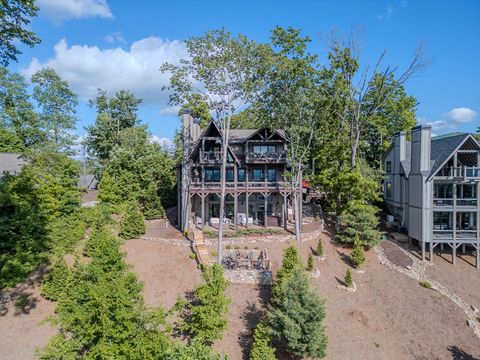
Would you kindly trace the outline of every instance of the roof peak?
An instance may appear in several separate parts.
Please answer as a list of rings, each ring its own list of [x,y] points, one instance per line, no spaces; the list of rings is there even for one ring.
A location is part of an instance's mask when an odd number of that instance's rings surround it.
[[[470,133],[462,132],[453,132],[451,133],[450,133],[439,135],[432,137],[432,141],[437,140],[439,140],[452,137],[460,136],[464,136],[469,134]]]

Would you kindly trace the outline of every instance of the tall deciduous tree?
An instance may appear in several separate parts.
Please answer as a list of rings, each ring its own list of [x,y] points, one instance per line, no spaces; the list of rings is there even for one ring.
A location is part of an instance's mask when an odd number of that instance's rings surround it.
[[[9,72],[8,69],[0,66],[0,130],[4,135],[10,137],[10,141],[0,141],[4,146],[11,141],[19,143],[16,151],[21,151],[20,147],[24,149],[30,147],[39,145],[44,139],[44,134],[41,128],[38,117],[34,110],[28,90],[28,85],[23,76],[16,73]]]
[[[182,59],[180,65],[162,64],[161,71],[171,73],[169,89],[173,90],[170,100],[171,105],[183,105],[193,101],[200,94],[202,99],[206,99],[214,118],[222,132],[222,153],[220,207],[220,218],[223,219],[225,208],[225,193],[227,154],[231,120],[234,114],[243,106],[249,102],[261,82],[261,66],[265,47],[261,46],[241,35],[234,37],[225,29],[206,32],[203,36],[190,38],[185,42],[190,59]],[[222,262],[223,221],[220,221],[218,235],[218,261]]]
[[[28,29],[31,19],[36,16],[38,9],[34,0],[2,0],[0,3],[0,63],[6,66],[12,61],[17,61],[17,56],[22,53],[18,48],[18,41],[31,47],[41,42],[40,40],[32,30]]]
[[[37,103],[40,109],[39,115],[41,124],[45,132],[46,140],[58,150],[69,150],[75,138],[73,132],[76,126],[76,107],[78,104],[77,95],[71,91],[67,82],[62,79],[52,68],[44,68],[33,75],[31,80],[33,84],[33,97]]]
[[[266,83],[256,102],[262,113],[267,125],[276,128],[285,130],[289,141],[288,154],[291,170],[288,176],[290,190],[294,205],[296,239],[300,241],[302,216],[301,211],[301,190],[303,163],[308,159],[318,119],[317,108],[322,94],[318,91],[319,79],[317,57],[307,52],[307,48],[310,38],[301,36],[299,29],[277,27],[272,32],[272,43],[275,50],[268,56],[269,70],[266,74]]]
[[[135,97],[133,93],[127,90],[121,90],[116,93],[114,97],[109,98],[104,90],[99,89],[97,97],[89,102],[90,106],[95,107],[97,111],[97,117],[95,123],[87,128],[87,137],[85,141],[89,154],[97,158],[102,166],[106,165],[115,146],[119,144],[121,131],[139,125],[138,112],[138,108],[142,100]]]

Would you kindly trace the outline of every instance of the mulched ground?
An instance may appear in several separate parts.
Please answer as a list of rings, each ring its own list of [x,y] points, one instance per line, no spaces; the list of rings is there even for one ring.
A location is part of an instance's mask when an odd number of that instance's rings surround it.
[[[394,264],[401,267],[408,268],[412,266],[413,260],[408,256],[393,243],[388,240],[384,240],[386,241],[382,241],[380,245],[384,252],[388,260],[389,260]]]

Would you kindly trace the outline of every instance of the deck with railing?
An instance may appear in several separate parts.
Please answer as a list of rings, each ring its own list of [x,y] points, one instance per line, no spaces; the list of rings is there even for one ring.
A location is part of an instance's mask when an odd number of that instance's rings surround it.
[[[475,198],[456,198],[456,207],[463,208],[476,208],[477,206],[477,199]],[[434,198],[433,201],[433,206],[436,208],[446,208],[453,207],[454,203],[454,199],[452,198]]]
[[[438,177],[443,177],[463,179],[465,180],[472,179],[480,179],[480,167],[473,167],[462,166],[458,167],[451,167],[443,169],[435,176]]]

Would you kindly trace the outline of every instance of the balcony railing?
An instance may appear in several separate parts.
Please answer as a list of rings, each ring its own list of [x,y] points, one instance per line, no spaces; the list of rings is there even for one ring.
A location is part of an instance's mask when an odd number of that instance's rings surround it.
[[[473,230],[457,230],[456,233],[456,239],[459,240],[470,240],[474,241],[477,240],[477,230],[475,229]],[[453,230],[451,229],[439,230],[435,229],[435,225],[434,227],[433,234],[433,238],[436,240],[453,240]]]
[[[247,152],[246,155],[246,162],[249,163],[279,163],[286,162],[287,157],[285,151],[278,153],[277,152],[273,153],[263,153]]]
[[[477,205],[477,199],[475,198],[457,198],[456,201],[456,206],[461,207],[476,207]],[[433,206],[436,207],[453,207],[454,202],[453,198],[434,198],[433,201]]]
[[[203,163],[216,163],[221,162],[222,158],[222,152],[220,151],[200,151],[200,161]]]
[[[460,167],[453,167],[441,169],[437,175],[437,176],[448,177],[460,178],[467,179],[476,179],[480,178],[480,167],[471,167],[464,166]]]
[[[263,189],[267,188],[269,190],[281,190],[288,189],[290,183],[282,181],[268,182],[260,182],[252,181],[248,183],[248,189],[250,190]],[[203,188],[206,189],[219,190],[221,186],[221,182],[203,182]],[[191,189],[197,190],[202,188],[202,184],[201,181],[193,181],[190,185]],[[237,182],[237,189],[242,190],[246,190],[247,186],[247,182]],[[235,186],[235,182],[226,182],[225,186],[227,190],[232,190]]]

